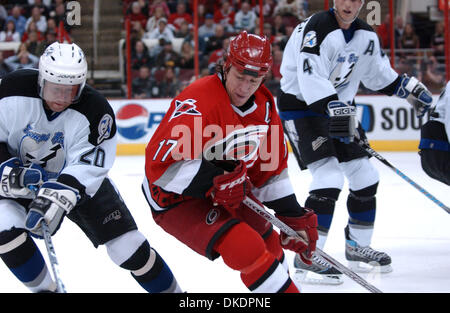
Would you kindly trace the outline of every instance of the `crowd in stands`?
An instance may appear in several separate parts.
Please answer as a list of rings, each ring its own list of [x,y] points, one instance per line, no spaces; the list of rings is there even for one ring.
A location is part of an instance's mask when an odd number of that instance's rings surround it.
[[[179,0],[122,0],[124,17],[131,21],[131,48],[133,97],[150,98],[173,97],[189,83],[194,80],[193,1]],[[197,9],[199,26],[199,59],[200,77],[214,73],[216,64],[223,54],[229,42],[229,38],[244,29],[256,34],[260,33],[259,20],[259,0],[199,0]],[[412,23],[405,23],[399,15],[394,18],[395,26],[395,48],[401,52],[396,54],[396,68],[398,72],[406,72],[417,77],[428,85],[432,91],[438,92],[445,82],[444,32],[443,22],[432,23],[432,34],[423,33],[417,34]],[[272,44],[274,63],[265,85],[276,95],[281,77],[280,66],[284,47],[291,33],[297,24],[313,13],[308,11],[309,5],[308,0],[264,0],[262,12],[264,16],[263,34],[269,38]],[[374,25],[374,29],[379,36],[383,50],[390,49],[389,14],[380,25]],[[172,43],[179,38],[183,39],[182,50],[177,52]],[[155,39],[158,44],[146,45],[147,39]],[[361,86],[361,94],[371,92]],[[417,52],[426,48],[428,52]]]
[[[9,49],[0,49],[0,79],[7,73],[17,69],[26,68],[37,68],[39,57],[47,47],[49,45],[57,40],[58,28],[61,22],[67,34],[70,34],[70,27],[67,23],[66,16],[66,5],[64,0],[22,0],[8,1],[0,0],[0,43],[11,42],[17,42],[19,47],[17,51]]]

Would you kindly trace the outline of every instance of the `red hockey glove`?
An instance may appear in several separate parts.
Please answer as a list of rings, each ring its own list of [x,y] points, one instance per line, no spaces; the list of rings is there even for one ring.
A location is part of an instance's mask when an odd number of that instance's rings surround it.
[[[245,162],[241,160],[232,172],[217,176],[213,180],[213,187],[208,191],[207,196],[211,196],[214,205],[220,205],[232,213],[239,207],[244,199],[251,189],[251,183],[247,175]]]
[[[289,217],[277,215],[280,220],[296,231],[299,237],[293,237],[281,232],[280,237],[280,241],[283,248],[291,250],[299,254],[303,262],[309,265],[312,264],[311,258],[316,248],[316,242],[318,239],[317,225],[318,227],[317,216],[312,210],[304,209],[308,212],[304,215],[299,217]]]

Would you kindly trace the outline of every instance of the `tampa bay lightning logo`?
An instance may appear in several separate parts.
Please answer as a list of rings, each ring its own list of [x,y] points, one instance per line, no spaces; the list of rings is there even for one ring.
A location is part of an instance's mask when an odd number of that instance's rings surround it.
[[[59,131],[52,133],[46,133],[35,131],[31,125],[29,125],[23,130],[24,134],[21,140],[19,147],[20,158],[25,165],[28,165],[32,163],[37,164],[46,170],[50,178],[57,177],[64,167],[65,165],[64,137],[64,133]]]
[[[98,126],[98,132],[99,136],[97,139],[97,143],[100,144],[103,140],[108,139],[111,135],[111,131],[113,122],[113,118],[109,114],[105,114],[100,121],[99,125]]]
[[[359,57],[354,53],[350,53],[347,55],[343,55],[339,54],[336,60],[336,64],[331,73],[329,79],[335,88],[337,89],[346,87],[349,83],[352,74],[358,61]]]
[[[132,140],[139,139],[147,135],[147,124],[149,117],[149,111],[144,107],[138,104],[130,103],[132,104],[127,104],[120,108],[116,114],[117,129],[120,135],[127,139]]]

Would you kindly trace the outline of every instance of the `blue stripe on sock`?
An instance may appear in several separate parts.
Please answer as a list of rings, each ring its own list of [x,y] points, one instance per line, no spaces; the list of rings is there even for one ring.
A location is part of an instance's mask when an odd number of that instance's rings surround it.
[[[21,282],[26,283],[32,281],[37,278],[44,268],[45,267],[45,263],[44,259],[42,255],[37,248],[33,255],[27,262],[20,266],[15,268],[9,268],[13,273]]]
[[[373,209],[368,211],[358,213],[352,212],[350,214],[351,218],[355,220],[364,222],[369,223],[374,223],[375,219],[376,211],[377,210]]]
[[[147,282],[143,282],[139,284],[148,292],[153,293],[160,293],[167,290],[171,285],[174,279],[174,277],[171,271],[165,262],[163,261],[164,264],[162,269],[160,273],[152,280]]]
[[[333,216],[334,215],[326,214],[317,214],[318,222],[318,224],[321,228],[328,229],[330,228]]]

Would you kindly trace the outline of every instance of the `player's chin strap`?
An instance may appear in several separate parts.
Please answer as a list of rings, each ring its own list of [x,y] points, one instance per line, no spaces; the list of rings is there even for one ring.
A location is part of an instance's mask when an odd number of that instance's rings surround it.
[[[450,208],[445,205],[435,197],[432,195],[422,187],[415,182],[394,166],[390,163],[383,157],[369,146],[365,141],[355,137],[354,141],[360,146],[368,153],[390,168],[397,174],[418,190],[428,198],[440,207],[450,214]]]
[[[293,230],[293,229],[277,218],[266,211],[264,207],[259,204],[248,197],[246,197],[243,202],[247,206],[259,215],[278,228],[283,232],[288,235],[294,237],[299,237],[298,233]],[[332,265],[332,266],[369,291],[373,293],[382,293],[382,291],[376,288],[354,272],[349,269],[324,252],[318,248],[316,248],[315,253],[322,257]]]

